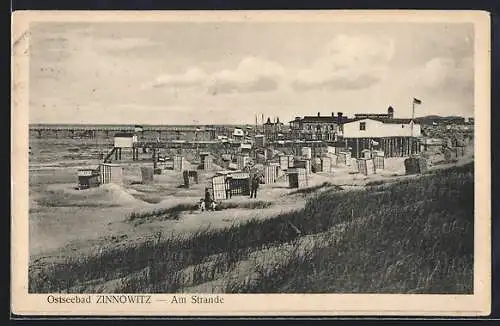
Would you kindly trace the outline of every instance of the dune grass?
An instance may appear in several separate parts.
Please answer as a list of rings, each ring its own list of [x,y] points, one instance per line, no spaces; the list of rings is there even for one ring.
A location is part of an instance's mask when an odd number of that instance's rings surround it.
[[[199,210],[198,204],[192,204],[182,203],[166,208],[161,208],[148,211],[144,212],[133,212],[128,215],[127,218],[130,221],[147,219],[149,218],[164,219],[162,220],[172,219],[176,220],[180,218],[180,214],[184,212],[192,213],[195,211]],[[220,210],[240,208],[245,209],[262,209],[270,207],[274,204],[267,201],[252,201],[250,202],[242,202],[238,203],[232,202],[223,202],[219,203],[217,209]]]
[[[152,217],[164,219],[179,219],[181,212],[187,212],[197,210],[198,208],[196,204],[178,204],[171,207],[165,208],[161,208],[148,211],[144,212],[134,212],[130,213],[127,217],[128,220],[131,221],[142,219],[152,218]]]
[[[401,182],[393,187],[380,187],[385,189],[372,197],[368,191],[359,192],[357,196],[349,196],[340,203],[333,201],[317,200],[322,206],[310,205],[308,209],[312,220],[326,215],[348,217],[351,209],[351,221],[340,237],[332,240],[333,245],[322,248],[313,249],[304,255],[295,255],[287,265],[276,269],[252,284],[231,284],[230,292],[303,293],[424,293],[471,294],[473,290],[473,230],[474,226],[473,181],[471,165],[433,173],[429,176],[417,180]],[[358,205],[356,210],[352,204],[357,201],[363,202],[362,208]]]
[[[337,190],[342,190],[342,188],[329,182],[322,182],[324,183],[318,185],[304,188],[300,188],[296,190],[289,192],[288,195],[293,195],[300,194],[304,196],[307,196],[318,191],[319,190],[326,188]]]
[[[33,293],[66,292],[94,279],[103,282],[120,278],[148,269],[148,276],[125,282],[119,292],[181,292],[184,283],[182,270],[193,265],[192,275],[205,275],[194,279],[190,283],[205,282],[232,269],[238,261],[244,260],[252,251],[294,242],[301,237],[327,231],[341,223],[346,223],[346,229],[327,246],[314,246],[311,250],[294,256],[284,266],[276,266],[252,283],[232,283],[226,287],[225,292],[326,292],[347,293],[351,292],[418,293],[471,293],[473,272],[474,185],[473,164],[434,172],[419,178],[371,187],[365,190],[341,192],[331,189],[310,196],[303,209],[281,214],[270,219],[249,221],[219,230],[202,230],[187,238],[178,236],[104,250],[98,254],[67,260],[61,263],[41,266],[30,265],[29,291]],[[168,212],[174,214],[190,207],[180,206]],[[199,264],[212,262],[217,261],[209,268]],[[89,291],[82,286],[77,292]]]
[[[76,194],[68,193],[62,190],[44,190],[44,194],[39,198],[35,199],[40,206],[49,207],[102,207],[100,208],[109,207],[117,207],[122,206],[117,203],[109,202],[99,199],[99,194],[94,194],[80,195]]]
[[[147,203],[153,204],[157,204],[164,200],[164,198],[163,196],[155,195],[157,196],[141,193],[135,193],[131,195],[133,196],[133,197],[138,199]]]
[[[222,202],[219,204],[219,208],[223,210],[226,209],[233,209],[237,208],[246,209],[263,209],[268,208],[273,206],[273,203],[268,201],[256,200],[258,201],[241,202],[237,203],[233,202]]]

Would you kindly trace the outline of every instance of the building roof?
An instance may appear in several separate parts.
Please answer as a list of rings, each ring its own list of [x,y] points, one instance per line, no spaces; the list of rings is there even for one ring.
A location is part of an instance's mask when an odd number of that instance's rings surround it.
[[[361,118],[362,117],[366,117],[383,118],[388,118],[391,116],[388,114],[368,113],[358,113],[353,116]]]
[[[293,120],[288,122],[291,123],[295,122],[316,123],[338,123],[339,119],[341,119],[341,123],[345,123],[343,122],[349,119],[348,118],[344,116],[340,117],[336,116],[305,116],[299,120]]]
[[[134,133],[126,132],[119,132],[114,134],[114,137],[123,137],[132,138],[134,135]]]
[[[348,123],[357,121],[366,120],[373,120],[388,124],[408,124],[413,120],[409,118],[372,118],[368,117],[366,118],[359,118],[347,119],[349,120],[344,122],[344,123]]]
[[[290,121],[289,123],[299,122],[306,123],[333,123],[338,124],[340,118],[340,123],[344,124],[356,121],[369,119],[378,121],[389,124],[408,124],[413,120],[409,118],[389,118],[387,114],[373,114],[376,116],[368,116],[372,114],[356,114],[354,118],[350,118],[346,116],[339,117],[337,116],[304,116],[303,118]]]
[[[328,116],[305,116],[302,118],[302,122],[323,122],[327,123],[336,122],[336,117]]]
[[[376,120],[380,121],[384,123],[391,124],[408,124],[415,119],[407,118],[377,118],[373,119]]]

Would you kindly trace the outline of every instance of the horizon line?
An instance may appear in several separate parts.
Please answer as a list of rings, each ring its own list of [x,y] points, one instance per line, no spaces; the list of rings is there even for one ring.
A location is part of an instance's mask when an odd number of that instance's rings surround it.
[[[118,126],[164,126],[216,126],[214,125],[223,126],[248,125],[254,126],[256,122],[248,123],[204,123],[196,124],[192,123],[166,124],[137,123],[107,123],[73,122],[30,122],[29,125],[91,125],[95,125]],[[442,115],[427,115],[425,116],[421,116],[413,118],[415,119],[432,117],[447,118],[453,117],[464,118],[470,118],[469,116],[453,115],[444,116]],[[323,115],[320,117],[331,117],[328,115]],[[308,115],[307,118],[312,116],[317,117],[314,115]],[[257,125],[262,125],[262,123],[258,123]],[[301,118],[306,117],[305,115]],[[293,120],[288,121],[294,121]]]

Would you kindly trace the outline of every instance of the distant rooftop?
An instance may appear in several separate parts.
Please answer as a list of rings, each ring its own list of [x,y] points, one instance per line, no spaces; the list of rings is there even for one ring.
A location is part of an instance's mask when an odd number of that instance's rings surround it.
[[[127,138],[135,136],[134,135],[134,133],[126,132],[119,132],[114,134],[114,137],[127,137]]]

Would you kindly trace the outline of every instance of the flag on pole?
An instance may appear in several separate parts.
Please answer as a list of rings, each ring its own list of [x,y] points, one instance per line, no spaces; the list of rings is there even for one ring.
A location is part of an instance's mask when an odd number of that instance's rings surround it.
[[[421,100],[420,100],[416,98],[414,98],[413,101],[414,104],[421,104],[422,103]]]

